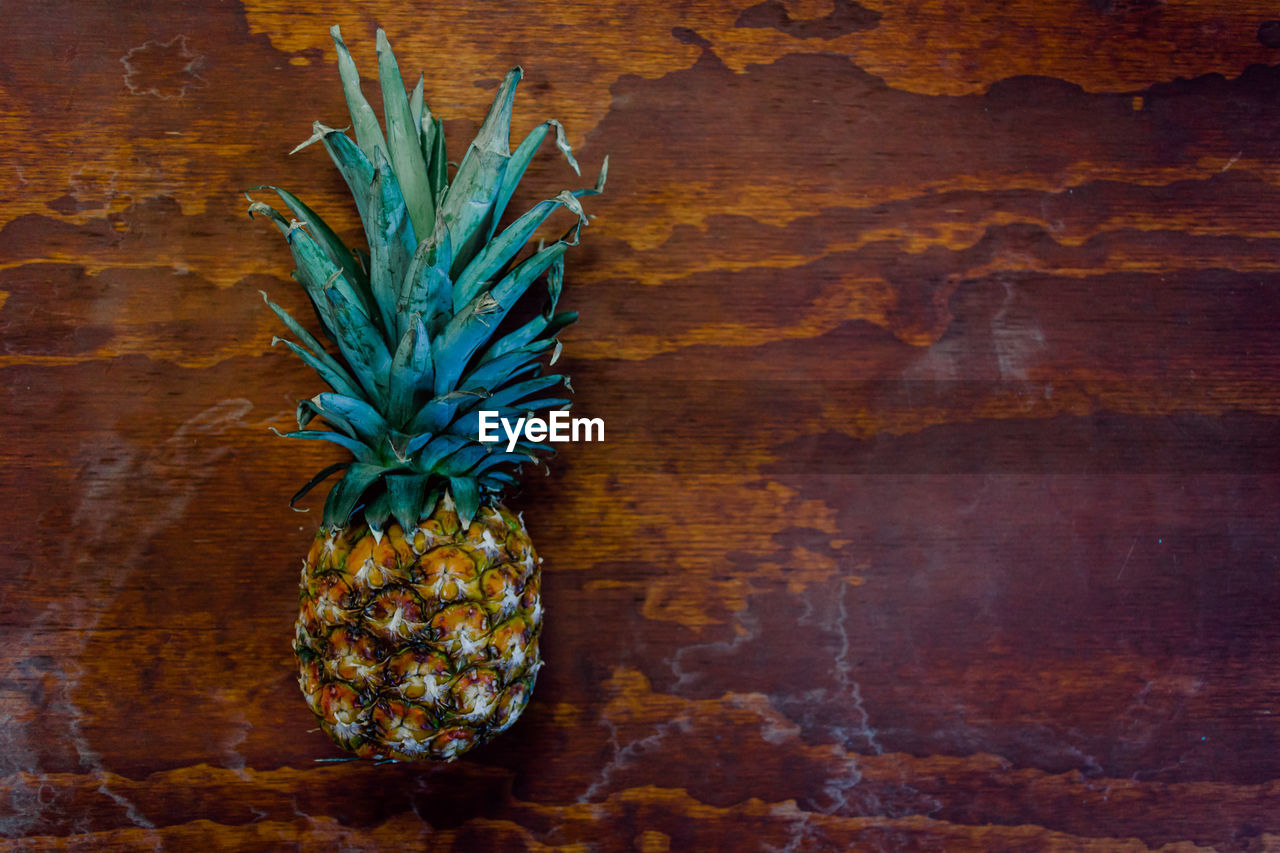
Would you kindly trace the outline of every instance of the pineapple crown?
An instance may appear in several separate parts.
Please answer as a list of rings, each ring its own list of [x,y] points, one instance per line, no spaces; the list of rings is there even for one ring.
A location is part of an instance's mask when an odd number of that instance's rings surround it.
[[[537,204],[498,231],[498,225],[527,166],[550,133],[569,164],[581,174],[558,121],[539,124],[511,153],[509,138],[513,98],[523,71],[517,66],[507,74],[475,139],[449,180],[443,124],[424,103],[422,76],[409,94],[383,30],[376,34],[386,133],[363,94],[356,67],[336,25],[331,30],[355,138],[316,122],[312,137],[290,152],[321,142],[348,185],[362,221],[369,251],[349,248],[319,216],[288,191],[271,186],[293,218],[253,199],[248,212],[266,215],[286,237],[297,268],[293,275],[308,295],[331,351],[264,293],[262,297],[298,341],[277,339],[315,370],[332,390],[298,403],[298,429],[285,437],[333,442],[349,450],[355,459],[326,467],[292,497],[290,505],[333,474],[343,473],[325,501],[324,525],[345,525],[360,510],[375,534],[393,517],[407,531],[451,493],[464,528],[481,506],[515,483],[520,466],[554,450],[548,445],[520,439],[513,452],[478,440],[480,410],[495,411],[503,418],[569,407],[572,389],[565,375],[543,373],[559,356],[558,332],[576,319],[576,312],[554,312],[563,283],[563,256],[588,220],[578,199],[603,191],[608,161],[606,156],[595,187],[564,191]],[[578,218],[557,241],[522,252],[539,226],[561,206]],[[541,307],[530,319],[511,312],[518,302],[536,311],[533,286],[541,280],[546,288]],[[306,429],[317,418],[330,429]]]

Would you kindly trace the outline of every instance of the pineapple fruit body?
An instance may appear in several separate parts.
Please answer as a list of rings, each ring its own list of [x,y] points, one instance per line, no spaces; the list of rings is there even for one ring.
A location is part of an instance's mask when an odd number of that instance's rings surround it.
[[[522,521],[501,505],[485,507],[464,530],[450,500],[445,500],[415,529],[406,534],[397,523],[375,535],[364,523],[320,531],[304,564],[295,645],[300,671],[299,684],[322,729],[340,746],[368,758],[449,760],[512,726],[529,700],[541,662],[538,644],[542,622],[539,562]]]

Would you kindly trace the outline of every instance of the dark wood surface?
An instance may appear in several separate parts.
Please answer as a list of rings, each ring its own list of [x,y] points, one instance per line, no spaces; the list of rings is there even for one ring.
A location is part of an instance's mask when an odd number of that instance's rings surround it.
[[[673,3],[7,2],[0,4],[0,516],[0,850],[1280,850],[1280,393],[1280,7],[1259,1],[785,0]],[[610,154],[610,185],[568,266],[565,302],[583,315],[564,343],[582,414],[606,419],[606,443],[571,445],[516,498],[546,561],[545,668],[525,718],[500,740],[449,766],[335,764],[296,687],[290,645],[298,568],[318,519],[288,510],[287,495],[336,454],[273,437],[319,383],[278,347],[258,290],[305,312],[279,234],[246,218],[242,189],[269,181],[295,190],[352,236],[355,213],[321,151],[285,156],[315,121],[346,122],[326,27],[335,22],[371,74],[375,25],[385,26],[406,70],[426,69],[426,93],[459,154],[506,68],[525,66],[515,131],[559,116],[589,174]],[[578,181],[548,155],[519,196],[526,204]]]

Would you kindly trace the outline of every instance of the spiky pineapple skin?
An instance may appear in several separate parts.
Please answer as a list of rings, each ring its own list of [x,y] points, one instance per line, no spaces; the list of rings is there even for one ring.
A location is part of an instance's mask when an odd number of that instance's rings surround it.
[[[542,663],[538,652],[542,621],[539,561],[522,520],[501,505],[485,507],[464,531],[451,501],[445,500],[408,535],[395,523],[376,536],[363,521],[319,531],[303,566],[294,648],[300,668],[299,684],[322,729],[341,747],[367,758],[451,760],[508,728],[524,711]]]

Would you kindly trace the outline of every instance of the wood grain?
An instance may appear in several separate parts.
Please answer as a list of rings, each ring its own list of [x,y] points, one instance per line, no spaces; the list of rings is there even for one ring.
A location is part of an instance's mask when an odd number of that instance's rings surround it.
[[[8,538],[0,564],[0,850],[1280,850],[1280,274],[1280,12],[1258,0],[1012,0],[465,3],[129,3],[11,0],[0,6],[0,514]],[[277,233],[245,218],[244,188],[272,182],[295,190],[354,240],[360,229],[339,178],[316,150],[285,156],[315,121],[345,123],[327,27],[335,22],[371,71],[374,26],[385,26],[405,69],[423,68],[428,99],[460,152],[507,66],[525,66],[515,132],[558,116],[588,174],[609,154],[611,182],[569,263],[565,300],[584,317],[564,341],[581,413],[606,419],[606,443],[571,445],[516,498],[546,561],[545,669],[526,717],[499,741],[447,766],[336,764],[294,685],[290,646],[298,566],[318,519],[289,511],[286,496],[335,455],[272,437],[318,382],[269,341],[276,328],[258,290],[307,316]],[[550,156],[531,170],[517,207],[579,181]]]

